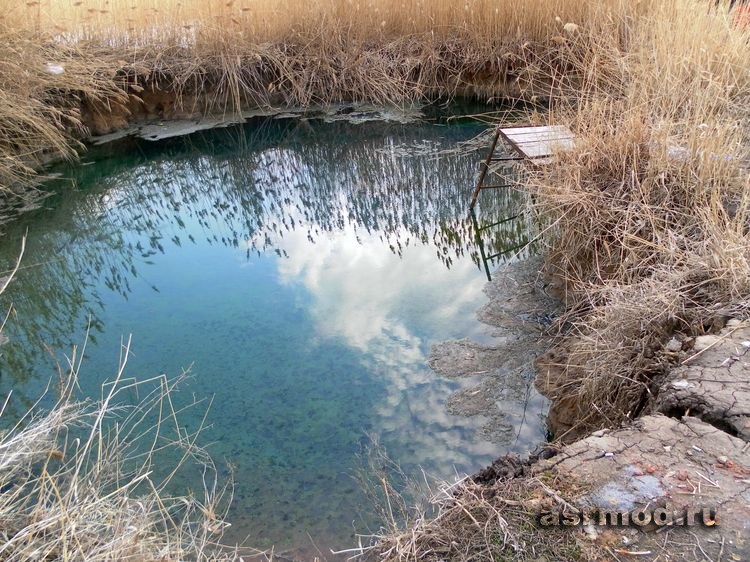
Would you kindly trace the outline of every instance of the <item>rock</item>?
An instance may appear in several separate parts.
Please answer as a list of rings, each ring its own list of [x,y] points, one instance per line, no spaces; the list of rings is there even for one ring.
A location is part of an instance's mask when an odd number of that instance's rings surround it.
[[[720,464],[725,465],[727,464],[728,460],[727,456],[722,455],[717,458],[717,462]]]
[[[668,352],[672,353],[676,353],[682,350],[682,342],[674,337],[668,341],[664,348]]]
[[[694,351],[699,352],[704,350],[716,344],[720,340],[719,336],[713,335],[703,335],[695,338],[694,345]]]
[[[689,382],[687,380],[683,379],[679,379],[672,382],[671,381],[671,386],[675,389],[680,390],[689,388],[691,386]]]

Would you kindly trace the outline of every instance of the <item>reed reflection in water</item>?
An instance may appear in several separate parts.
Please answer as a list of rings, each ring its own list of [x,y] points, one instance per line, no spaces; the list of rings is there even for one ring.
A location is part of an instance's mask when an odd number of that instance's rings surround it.
[[[175,374],[192,363],[193,378],[183,391],[187,395],[214,397],[205,437],[215,457],[229,459],[236,469],[233,537],[249,535],[252,543],[298,547],[309,542],[308,533],[325,545],[341,546],[350,543],[354,518],[367,525],[369,513],[361,513],[362,495],[353,477],[360,448],[373,434],[408,473],[419,474],[420,466],[440,478],[475,469],[508,449],[522,450],[543,436],[542,422],[534,415],[504,439],[486,440],[480,435],[481,419],[452,415],[445,409],[448,398],[466,383],[439,378],[425,366],[431,344],[447,338],[472,336],[484,332],[473,315],[483,302],[484,273],[467,207],[479,157],[455,152],[455,145],[482,130],[475,125],[351,123],[274,119],[153,143],[137,139],[92,153],[84,166],[62,169],[61,191],[40,211],[11,226],[0,246],[0,268],[10,268],[21,237],[28,229],[28,245],[23,267],[0,303],[14,310],[4,331],[10,341],[0,348],[0,389],[18,394],[10,407],[22,412],[48,382],[57,360],[89,330],[89,342],[81,379],[82,393],[96,395],[101,382],[114,374],[122,334],[135,336],[129,374],[140,378],[161,373]],[[502,224],[487,242],[497,248],[517,246],[528,234],[523,219]],[[485,221],[520,205],[514,192],[496,190],[482,197]],[[517,380],[507,398],[537,404],[528,384]]]

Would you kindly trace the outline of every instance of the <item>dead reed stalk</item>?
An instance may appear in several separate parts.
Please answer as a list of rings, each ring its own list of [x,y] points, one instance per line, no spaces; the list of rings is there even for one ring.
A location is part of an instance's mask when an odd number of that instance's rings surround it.
[[[72,401],[72,395],[80,361],[75,352],[71,359],[71,369],[59,399],[47,410],[35,407],[0,436],[0,518],[3,538],[0,545],[0,560],[13,561],[65,559],[70,560],[236,560],[237,552],[217,546],[225,527],[224,516],[227,503],[231,498],[231,486],[218,484],[214,463],[196,443],[197,434],[189,434],[173,424],[179,412],[173,407],[170,395],[177,381],[161,378],[139,382],[127,381],[122,377],[129,348],[125,343],[122,361],[115,380],[105,388],[102,400],[96,403]],[[202,496],[172,496],[166,491],[171,478],[188,463],[200,467]],[[125,406],[122,398],[135,391],[146,395],[137,405]],[[167,470],[162,463],[166,460],[172,463]]]
[[[736,26],[730,13],[690,0],[676,0],[662,4],[629,28],[630,48],[625,52],[606,40],[593,43],[619,72],[600,77],[592,66],[589,80],[571,102],[567,99],[555,100],[547,118],[550,123],[570,125],[578,138],[574,150],[558,156],[555,165],[528,170],[528,189],[537,195],[539,213],[548,229],[549,271],[561,281],[569,312],[559,322],[564,341],[551,355],[542,359],[541,387],[554,397],[565,398],[574,431],[566,436],[569,440],[587,429],[617,425],[644,412],[658,386],[655,382],[670,366],[661,348],[676,331],[688,337],[720,328],[729,317],[747,315],[750,296],[749,196],[748,103],[750,96],[750,35],[746,28]]]

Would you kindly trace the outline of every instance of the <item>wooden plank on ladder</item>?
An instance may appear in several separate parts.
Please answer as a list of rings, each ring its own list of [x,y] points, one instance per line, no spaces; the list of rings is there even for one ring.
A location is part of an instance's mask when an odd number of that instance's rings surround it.
[[[574,135],[567,126],[558,125],[545,127],[510,127],[501,129],[501,135],[522,157],[532,159],[550,157],[558,150],[570,150],[574,145]]]
[[[497,185],[489,186],[483,186],[491,162],[501,162],[527,159],[534,160],[539,163],[549,163],[555,152],[569,150],[574,147],[575,139],[573,133],[567,126],[561,125],[553,126],[513,127],[497,127],[486,159],[482,164],[481,172],[470,202],[470,209],[474,208],[481,190],[485,187],[493,188],[502,187]],[[494,155],[500,136],[521,156],[516,157],[510,156],[495,157]]]

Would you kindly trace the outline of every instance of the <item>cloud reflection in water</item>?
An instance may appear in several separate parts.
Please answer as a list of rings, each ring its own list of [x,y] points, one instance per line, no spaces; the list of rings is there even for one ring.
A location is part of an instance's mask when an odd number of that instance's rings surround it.
[[[47,378],[52,365],[41,343],[60,353],[79,341],[88,317],[94,323],[87,367],[92,387],[111,373],[121,334],[133,331],[136,344],[131,375],[152,375],[155,368],[172,374],[194,361],[196,379],[189,391],[216,398],[207,435],[217,453],[237,464],[236,533],[291,546],[306,542],[306,533],[336,541],[347,539],[360,497],[350,489],[355,456],[365,430],[378,435],[392,457],[415,475],[420,464],[436,476],[449,477],[457,470],[473,470],[510,446],[522,449],[531,441],[503,445],[481,438],[482,419],[448,414],[445,406],[452,393],[474,383],[437,377],[426,365],[431,345],[446,338],[471,336],[482,330],[474,313],[484,301],[484,282],[466,208],[477,160],[473,156],[450,154],[435,158],[434,149],[451,147],[477,133],[477,127],[368,124],[356,127],[343,123],[298,125],[278,121],[205,133],[152,145],[140,141],[136,151],[118,153],[96,164],[68,171],[81,189],[64,191],[45,212],[12,226],[0,247],[1,263],[11,263],[26,226],[31,234],[26,260],[39,265],[24,271],[7,295],[19,311],[8,330],[13,342],[3,347],[1,384],[32,395]],[[499,243],[513,243],[522,227],[509,224]],[[403,148],[423,145],[430,138],[429,152]],[[498,213],[509,202],[497,199]]]

